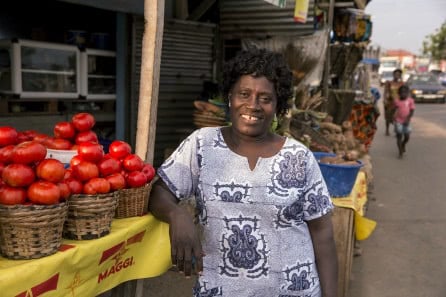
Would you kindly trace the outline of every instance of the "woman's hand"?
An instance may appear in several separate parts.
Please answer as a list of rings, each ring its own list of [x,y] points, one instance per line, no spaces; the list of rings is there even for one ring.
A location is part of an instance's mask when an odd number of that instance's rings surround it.
[[[169,228],[171,247],[171,254],[172,264],[178,267],[179,272],[184,272],[186,277],[190,277],[193,269],[197,273],[201,273],[203,266],[202,258],[203,256],[201,244],[195,224],[193,222],[191,215],[184,209],[177,207],[169,216],[169,220],[170,230]],[[193,260],[194,262],[194,268],[193,265]]]

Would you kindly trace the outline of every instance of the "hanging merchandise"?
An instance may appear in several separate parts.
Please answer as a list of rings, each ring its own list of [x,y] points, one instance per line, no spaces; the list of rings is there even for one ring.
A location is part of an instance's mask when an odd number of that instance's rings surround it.
[[[306,23],[307,19],[308,12],[309,8],[309,0],[296,0],[295,3],[294,17],[294,21],[300,23]]]
[[[263,40],[253,39],[242,39],[242,48],[246,49],[251,46],[255,46],[261,48],[265,48],[277,52],[282,53],[285,57],[293,73],[294,81],[294,86],[303,85],[319,86],[321,82],[326,50],[327,50],[328,34],[328,30],[320,30],[309,36],[297,37],[294,38],[278,36]]]
[[[334,29],[333,36],[333,41],[346,42],[360,42],[369,41],[371,36],[372,30],[372,24],[370,15],[365,14],[363,10],[355,9],[341,9],[336,12],[333,24]]]
[[[287,7],[286,6],[286,0],[264,0],[264,1],[276,6],[280,7],[281,8]]]

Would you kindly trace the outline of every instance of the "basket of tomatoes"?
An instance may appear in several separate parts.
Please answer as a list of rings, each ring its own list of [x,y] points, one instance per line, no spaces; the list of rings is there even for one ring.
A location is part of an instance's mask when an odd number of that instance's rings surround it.
[[[66,200],[70,195],[69,186],[63,182],[65,174],[64,163],[54,159],[45,159],[47,152],[45,146],[36,141],[27,141],[20,142],[17,131],[11,127],[0,127],[0,250],[2,255],[11,259],[32,259],[39,258],[56,253],[61,244],[63,227],[67,214],[67,205]]]
[[[121,187],[118,191],[118,204],[115,215],[115,218],[123,218],[139,216],[146,214],[148,210],[148,203],[151,189],[156,172],[152,165],[143,161],[138,155],[132,153],[132,148],[128,143],[117,140],[111,143],[109,147],[109,154],[122,165],[121,176],[113,177],[121,181]]]

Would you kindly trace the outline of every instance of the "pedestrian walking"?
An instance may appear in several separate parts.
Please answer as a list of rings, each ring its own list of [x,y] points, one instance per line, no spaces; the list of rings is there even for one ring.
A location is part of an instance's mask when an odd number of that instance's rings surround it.
[[[150,210],[158,218],[170,224],[172,263],[187,276],[191,276],[193,260],[200,275],[193,291],[194,296],[257,296],[261,297],[282,296],[337,297],[337,257],[332,228],[331,213],[333,206],[318,164],[311,151],[298,141],[272,133],[270,127],[275,116],[285,114],[288,108],[287,102],[292,95],[292,75],[282,55],[265,50],[251,49],[240,53],[224,66],[222,93],[227,102],[231,120],[231,126],[202,128],[193,132],[160,167],[158,173],[160,179],[155,185],[150,197]],[[195,196],[199,221],[203,227],[203,239],[201,243],[190,215],[178,206],[178,200]]]
[[[410,122],[415,110],[415,103],[413,98],[409,97],[409,89],[407,85],[402,85],[398,90],[399,97],[394,103],[395,110],[394,117],[394,125],[397,141],[397,145],[400,159],[406,151],[406,146],[409,141],[412,128]]]
[[[393,71],[393,79],[390,81],[386,81],[384,88],[384,100],[385,122],[385,134],[386,136],[390,135],[389,130],[390,124],[392,124],[394,119],[394,103],[396,99],[397,101],[398,95],[398,91],[400,87],[404,84],[402,80],[402,69],[397,69]]]

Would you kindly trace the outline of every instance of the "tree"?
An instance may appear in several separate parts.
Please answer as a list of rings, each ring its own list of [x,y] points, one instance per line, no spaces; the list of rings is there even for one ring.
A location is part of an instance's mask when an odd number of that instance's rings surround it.
[[[442,59],[446,59],[446,22],[444,22],[439,29],[436,29],[435,33],[426,36],[423,42],[423,53],[429,55],[434,61],[438,61]]]

